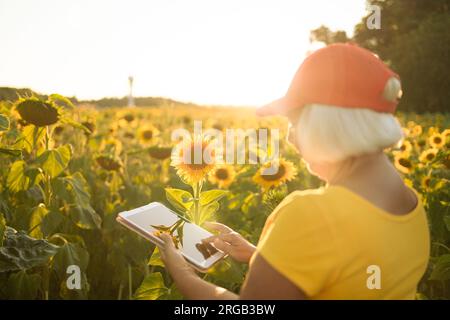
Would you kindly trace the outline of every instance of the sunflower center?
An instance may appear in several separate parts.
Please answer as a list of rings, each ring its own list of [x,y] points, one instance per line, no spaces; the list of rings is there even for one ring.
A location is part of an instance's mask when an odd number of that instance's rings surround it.
[[[152,139],[153,135],[153,134],[152,130],[144,130],[142,133],[142,137],[146,140],[148,140]]]
[[[434,139],[434,143],[439,144],[443,141],[442,140],[440,137],[435,137]]]
[[[190,154],[184,154],[184,149],[181,149],[181,154],[180,154],[183,160],[185,165],[188,165],[191,169],[196,170],[202,170],[210,165],[212,163],[208,163],[204,157],[204,153],[203,152],[207,145],[205,144],[197,145],[199,144],[191,144],[190,149]],[[214,151],[211,152],[211,157],[215,156],[214,155]],[[199,153],[200,157],[196,156],[196,152]],[[213,159],[208,159],[211,160]]]
[[[411,163],[408,159],[404,158],[400,158],[399,160],[399,164],[404,167],[407,168],[411,168]]]
[[[227,179],[229,175],[228,176],[228,172],[227,170],[223,168],[219,168],[216,172],[216,177],[220,180],[225,180]]]
[[[426,159],[430,161],[434,159],[435,155],[433,153],[429,153],[426,157]]]
[[[128,122],[132,122],[134,120],[134,116],[132,114],[128,114],[124,116],[124,119]]]
[[[276,174],[268,175],[270,174],[265,174],[266,170],[268,170],[269,169],[264,169],[261,174],[261,178],[264,180],[269,181],[274,181],[278,180],[284,176],[286,172],[286,169],[284,165],[280,164],[278,168],[278,170]]]

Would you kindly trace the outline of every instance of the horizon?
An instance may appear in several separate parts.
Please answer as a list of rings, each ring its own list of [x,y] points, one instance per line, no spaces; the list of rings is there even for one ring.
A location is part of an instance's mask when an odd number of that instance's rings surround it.
[[[55,92],[82,100],[96,100],[107,97],[122,98],[128,94],[128,76],[134,76],[134,97],[158,97],[201,105],[256,106],[269,102],[285,94],[292,77],[308,51],[317,47],[309,42],[309,31],[325,24],[333,30],[341,29],[352,35],[354,26],[366,13],[365,0],[353,0],[340,3],[330,0],[318,0],[311,3],[294,1],[250,1],[242,3],[235,0],[213,4],[205,0],[197,0],[187,3],[176,0],[165,1],[157,0],[146,2],[136,1],[80,1],[76,2],[47,0],[37,2],[30,0],[0,0],[0,35],[7,50],[0,51],[0,86],[26,88],[47,94]]]

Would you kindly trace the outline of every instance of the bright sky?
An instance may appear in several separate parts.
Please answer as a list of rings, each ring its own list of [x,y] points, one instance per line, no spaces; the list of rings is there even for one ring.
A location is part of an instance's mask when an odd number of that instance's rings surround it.
[[[28,87],[42,93],[59,93],[84,99],[126,95],[128,90],[128,75],[135,77],[134,96],[163,96],[185,101],[208,104],[258,105],[272,100],[284,94],[292,77],[309,48],[309,31],[324,24],[333,30],[342,29],[352,34],[353,27],[365,13],[365,0],[358,0],[139,0],[0,0],[0,86]]]

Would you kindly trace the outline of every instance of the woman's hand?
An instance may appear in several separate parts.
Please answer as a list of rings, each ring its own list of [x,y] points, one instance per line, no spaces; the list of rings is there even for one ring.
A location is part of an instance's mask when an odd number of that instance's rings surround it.
[[[164,263],[166,268],[174,279],[183,279],[188,275],[192,275],[197,276],[194,270],[188,263],[182,255],[180,251],[176,248],[172,238],[169,234],[163,232],[159,234],[159,238],[163,241],[163,245],[158,245],[160,252],[161,258]]]
[[[212,222],[206,222],[205,227],[211,230],[219,231],[219,234],[210,237],[202,240],[204,242],[209,243],[213,243],[216,248],[230,255],[234,259],[239,262],[248,263],[251,257],[257,248],[245,239],[239,234],[227,226],[220,223]]]

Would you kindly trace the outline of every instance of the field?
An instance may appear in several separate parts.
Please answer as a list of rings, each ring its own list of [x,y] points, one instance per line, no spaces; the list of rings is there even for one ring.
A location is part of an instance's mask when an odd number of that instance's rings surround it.
[[[117,213],[155,201],[162,202],[199,223],[208,220],[215,220],[227,224],[255,244],[268,214],[290,191],[318,187],[323,183],[310,175],[295,150],[286,140],[287,123],[281,118],[257,118],[251,109],[191,107],[174,105],[121,109],[74,106],[64,97],[52,95],[46,103],[37,99],[0,103],[0,299],[177,299],[182,298],[172,283],[153,245],[120,226],[115,220]],[[432,257],[427,271],[419,286],[418,299],[450,299],[450,212],[449,207],[450,129],[450,115],[400,113],[399,118],[405,131],[406,138],[401,147],[387,152],[406,181],[420,192],[428,214],[432,240]],[[202,120],[203,129],[214,128],[221,131],[227,128],[281,128],[280,150],[285,168],[290,168],[268,182],[261,177],[262,164],[231,165],[208,168],[209,177],[200,185],[171,165],[172,131],[180,128],[193,129],[193,120]],[[204,277],[237,293],[247,268],[228,259],[218,265]],[[71,265],[79,266],[82,275],[81,290],[68,290],[67,267]],[[29,112],[32,103],[43,110],[39,113]],[[191,202],[192,194],[201,200]]]

